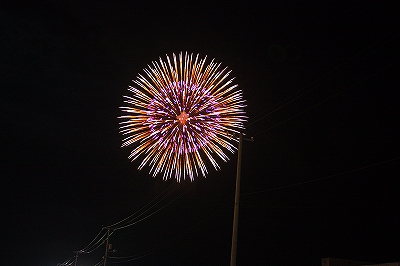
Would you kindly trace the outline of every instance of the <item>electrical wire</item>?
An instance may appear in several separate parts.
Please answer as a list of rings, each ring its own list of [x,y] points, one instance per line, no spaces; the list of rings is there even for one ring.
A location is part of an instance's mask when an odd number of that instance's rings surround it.
[[[97,263],[93,266],[96,266],[104,265],[104,259],[101,260]]]
[[[74,257],[71,257],[62,263],[56,264],[61,266],[65,266],[72,265],[70,264],[74,261]]]
[[[71,262],[59,264],[62,266],[70,266],[74,264],[74,261],[71,261]]]
[[[96,242],[96,240],[103,231],[106,228],[102,228],[101,230],[96,236],[85,248],[80,250],[79,252],[84,253],[89,253],[93,251],[92,249],[96,244],[97,246],[100,241],[103,241],[102,244],[104,241],[104,239],[107,234],[107,232],[105,232]],[[89,252],[87,251],[92,250]]]
[[[111,263],[123,263],[133,261],[142,258],[151,254],[156,250],[160,249],[161,248],[174,241],[185,234],[189,232],[203,223],[225,208],[229,205],[232,205],[233,201],[233,199],[215,211],[213,213],[194,225],[178,235],[167,241],[145,252],[139,253],[135,255],[129,256],[117,257],[111,256],[107,258],[118,260],[122,260],[120,261],[111,261]]]
[[[139,219],[141,217],[162,201],[164,199],[178,187],[177,185],[171,190],[166,194],[162,196],[168,189],[172,187],[175,183],[167,188],[158,196],[143,207],[133,214],[122,220],[118,222],[113,224],[112,226],[104,227],[102,229],[96,236],[85,248],[80,250],[79,253],[83,253],[87,254],[91,253],[96,250],[104,244],[107,238],[107,233],[109,237],[117,230],[131,226],[151,216],[160,211],[169,205],[180,197],[188,191],[194,186],[194,183],[187,189],[182,193],[166,204],[144,217]],[[152,203],[158,199],[160,199],[153,204],[147,209],[138,215],[136,217],[135,215],[142,210]],[[108,234],[108,231],[103,234],[99,239],[99,237],[104,230],[109,228],[113,230]],[[118,227],[111,227],[122,223],[126,223]]]
[[[369,55],[368,53],[364,55],[353,62],[350,61],[359,56],[365,52],[371,49],[376,45],[386,38],[394,33],[398,29],[395,29],[386,35],[382,37],[377,41],[368,46],[363,50],[350,58],[322,76],[309,84],[305,87],[301,89],[279,102],[273,106],[260,113],[259,117],[252,121],[246,124],[246,128],[247,127],[257,122],[271,114],[275,112],[304,95],[313,90],[322,84],[335,76],[339,74],[362,59]],[[330,76],[320,82],[304,92],[282,105],[280,107],[279,105],[293,97],[299,93],[303,91],[314,83],[329,75],[330,74]],[[273,110],[269,112],[268,113],[268,111],[275,107],[275,106],[279,106]],[[347,66],[340,70],[338,69],[347,64]],[[334,73],[336,70],[339,72]],[[265,115],[262,114],[267,112]]]
[[[169,186],[159,195],[154,199],[133,214],[122,220],[112,225],[107,227],[103,227],[100,231],[90,243],[84,248],[77,252],[87,254],[91,253],[96,250],[104,244],[106,240],[108,232],[107,231],[100,237],[99,237],[104,230],[108,228],[112,229],[108,236],[109,238],[113,234],[115,230],[124,228],[130,226],[143,220],[147,218],[156,213],[174,201],[188,191],[191,187],[183,193],[162,207],[138,221],[137,220],[139,218],[149,211],[158,204],[178,187],[176,186],[170,191],[160,199],[160,198],[168,189],[172,187],[175,183],[174,183]],[[65,262],[60,265],[67,266],[72,265],[74,261],[74,258],[71,258]],[[156,202],[147,209],[137,216],[133,217],[139,212],[158,199],[160,200]],[[124,223],[125,221],[125,225],[123,227],[119,227],[113,228],[113,226],[117,225]],[[134,223],[131,222],[136,220]]]
[[[149,255],[152,253],[148,253],[150,254],[145,254],[132,258],[121,261],[111,261],[111,263],[115,264],[119,263],[123,263],[133,261]],[[109,257],[109,259],[118,259],[118,257]]]
[[[254,135],[255,136],[270,130],[294,118],[314,108],[331,99],[346,91],[355,86],[374,76],[380,72],[393,65],[395,63],[392,63],[381,69],[372,74],[365,78],[342,90],[329,97],[306,109],[272,126],[266,129],[261,131]]]
[[[81,253],[89,254],[96,250],[100,247],[105,243],[106,239],[102,239],[101,242],[98,243],[97,246],[94,246],[89,250],[82,252]],[[112,234],[108,235],[111,236],[111,235]]]
[[[70,257],[69,259],[62,263],[62,265],[66,265],[72,262],[73,262],[74,258],[75,257]]]
[[[369,168],[379,165],[387,163],[398,160],[400,160],[400,157],[396,157],[391,159],[376,163],[361,167],[343,172],[323,177],[298,183],[284,186],[280,187],[263,190],[253,192],[243,193],[239,194],[242,196],[251,195],[269,192],[293,187],[307,184],[327,179],[334,177],[351,173]]]
[[[117,230],[123,228],[124,228],[128,225],[131,224],[139,219],[144,215],[149,212],[160,203],[179,186],[177,185],[171,189],[173,190],[167,191],[167,190],[171,188],[174,184],[172,184],[168,187],[161,193],[155,198],[137,211],[131,215],[124,219],[108,227],[114,229],[112,230]],[[115,226],[118,225],[120,226]]]
[[[116,229],[120,229],[120,227],[114,228],[114,226],[122,223],[127,221],[132,222],[132,220],[136,219],[142,215],[147,212],[173,191],[173,190],[169,192],[157,202],[154,204],[148,209],[138,216],[133,218],[132,217],[150,204],[156,200],[166,191],[174,184],[172,184],[167,188],[159,195],[143,207],[133,214],[122,220],[112,225],[113,226],[103,227],[101,230],[89,244],[84,248],[79,251],[81,253],[89,254],[101,247],[105,242],[107,237],[108,232],[105,232],[104,231],[105,229],[109,228],[114,229],[109,233],[108,237],[109,237],[113,234]],[[155,212],[150,215],[149,215],[142,219],[140,221],[150,216],[155,213]],[[100,237],[99,237],[103,231],[104,232],[105,233]],[[157,213],[160,209],[156,211]]]
[[[118,228],[118,226],[122,223],[127,221],[130,219],[134,220],[137,217],[133,218],[131,217],[133,217],[138,213],[151,204],[156,200],[171,187],[177,183],[172,183],[172,184],[165,189],[165,190],[152,200],[137,211],[120,221],[109,226],[107,227],[112,228]],[[144,213],[146,212],[161,201],[163,199],[174,190],[175,190],[176,186],[172,191],[168,192],[165,196],[161,198],[161,200],[152,205],[150,208],[143,212]],[[130,223],[130,220],[129,222],[126,223]],[[140,213],[139,217],[141,215]]]
[[[193,187],[195,183],[192,183],[192,185],[182,193],[172,200],[156,210],[148,215],[138,220],[133,219],[129,224],[115,228],[113,229],[116,230],[117,230],[129,227],[140,222],[153,215],[160,211],[172,203],[179,198],[184,194],[189,191]]]

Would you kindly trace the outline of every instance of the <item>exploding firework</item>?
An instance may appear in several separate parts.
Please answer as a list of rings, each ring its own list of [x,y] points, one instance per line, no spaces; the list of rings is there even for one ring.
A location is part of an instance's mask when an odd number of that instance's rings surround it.
[[[129,156],[132,161],[137,159],[142,160],[138,168],[142,169],[146,165],[150,167],[150,172],[154,177],[162,173],[164,179],[174,178],[179,181],[188,177],[192,180],[199,175],[206,177],[208,160],[217,171],[219,167],[217,160],[218,156],[224,163],[229,159],[225,151],[234,153],[238,139],[238,133],[244,130],[243,124],[246,120],[244,109],[245,105],[242,94],[237,85],[232,83],[234,78],[229,78],[230,71],[226,68],[220,69],[221,64],[211,61],[207,66],[206,57],[200,60],[198,56],[180,53],[178,58],[174,53],[171,59],[167,54],[165,62],[161,58],[144,69],[146,76],[140,75],[133,81],[135,85],[128,88],[129,95],[124,97],[125,107],[120,107],[124,114],[121,118],[120,131],[124,136],[122,147],[129,146],[133,148]]]

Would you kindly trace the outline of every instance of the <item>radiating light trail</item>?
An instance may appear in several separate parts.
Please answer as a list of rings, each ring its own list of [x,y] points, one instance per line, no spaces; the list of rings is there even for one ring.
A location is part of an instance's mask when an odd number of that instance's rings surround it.
[[[220,69],[221,64],[213,60],[206,65],[207,57],[201,58],[181,52],[177,57],[174,53],[172,59],[167,55],[165,60],[155,61],[144,70],[146,75],[139,74],[134,82],[135,86],[128,87],[129,95],[124,96],[125,106],[120,107],[124,115],[120,116],[120,131],[124,136],[122,147],[128,146],[133,147],[128,159],[141,161],[139,169],[148,166],[152,175],[162,174],[164,179],[175,178],[178,182],[187,178],[193,179],[200,175],[205,177],[208,172],[207,164],[211,163],[215,169],[219,169],[217,158],[227,161],[226,151],[234,153],[238,139],[236,135],[244,130],[243,124],[247,118],[244,111],[245,103],[242,92],[229,76],[231,72],[226,68]]]

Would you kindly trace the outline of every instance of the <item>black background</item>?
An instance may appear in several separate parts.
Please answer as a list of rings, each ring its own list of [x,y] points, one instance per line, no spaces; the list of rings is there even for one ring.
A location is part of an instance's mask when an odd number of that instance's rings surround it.
[[[167,206],[136,225],[115,232],[109,240],[118,251],[114,256],[130,256],[144,252],[148,255],[134,261],[114,265],[228,265],[230,254],[236,163],[236,155],[218,171],[211,170],[206,179],[198,178],[195,182],[154,179],[145,170],[137,171],[138,162],[128,162],[129,149],[120,149],[122,137],[118,131],[119,108],[128,85],[153,60],[183,51],[213,58],[230,68],[247,101],[246,111],[249,118],[246,135],[254,136],[255,142],[244,142],[237,265],[319,265],[322,257],[335,257],[380,263],[400,261],[399,194],[399,126],[398,9],[394,2],[374,1],[311,1],[301,4],[296,1],[225,2],[197,4],[188,3],[140,4],[133,1],[120,2],[90,1],[42,1],[38,3],[13,2],[0,9],[1,48],[0,55],[1,85],[1,135],[2,166],[0,171],[2,192],[1,265],[56,265],[73,256],[72,251],[84,248],[104,226],[117,222],[138,210],[163,192],[174,189],[158,206]],[[78,265],[93,265],[100,261],[104,245],[97,251],[79,256]]]

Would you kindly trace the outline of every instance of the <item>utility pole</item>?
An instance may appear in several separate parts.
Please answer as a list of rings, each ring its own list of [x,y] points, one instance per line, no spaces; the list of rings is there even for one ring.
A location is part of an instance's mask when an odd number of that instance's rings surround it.
[[[77,266],[78,253],[80,253],[80,251],[73,251],[75,254],[75,259],[74,266]]]
[[[231,257],[230,266],[236,266],[237,241],[238,231],[239,206],[240,192],[240,184],[241,170],[242,150],[243,134],[239,133],[238,153],[237,162],[236,182],[235,195],[234,212],[233,225],[232,240],[231,253]],[[244,139],[249,141],[253,141],[253,137],[249,138],[251,139]]]
[[[235,197],[234,208],[233,229],[232,236],[231,257],[230,266],[236,266],[236,261],[237,241],[238,227],[239,205],[240,186],[241,168],[242,147],[243,137],[241,132],[239,135],[238,152],[237,163],[236,182]]]
[[[116,249],[110,250],[112,249],[111,244],[109,244],[110,231],[112,231],[115,229],[111,227],[103,227],[103,229],[107,229],[107,233],[106,244],[105,254],[103,258],[104,258],[104,264],[102,265],[106,266],[108,256],[108,252],[111,252],[114,253],[118,251]]]
[[[109,239],[111,227],[106,227],[107,231],[106,245],[104,259],[104,266],[106,266],[107,259],[109,247]]]

